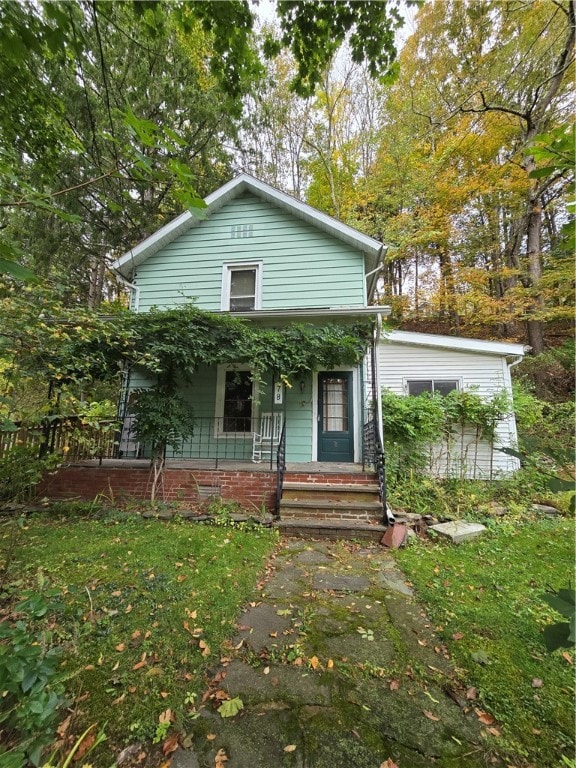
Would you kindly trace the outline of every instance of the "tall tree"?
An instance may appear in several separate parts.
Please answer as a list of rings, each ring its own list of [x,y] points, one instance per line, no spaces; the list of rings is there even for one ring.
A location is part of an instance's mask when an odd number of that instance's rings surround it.
[[[410,279],[416,289],[422,288],[419,271],[426,263],[439,290],[427,295],[457,324],[466,316],[487,322],[501,321],[500,332],[513,332],[514,322],[525,321],[527,338],[536,353],[543,349],[543,321],[557,315],[558,304],[545,273],[558,267],[550,257],[553,246],[556,216],[562,216],[562,198],[570,181],[570,170],[548,177],[533,178],[530,145],[536,133],[567,121],[572,86],[568,73],[573,61],[574,29],[573,3],[479,1],[426,3],[417,18],[417,29],[402,51],[399,78],[387,95],[380,156],[368,185],[372,196],[370,214],[376,218],[385,209],[385,237],[390,236],[389,258],[412,271]]]
[[[508,162],[523,168],[525,188],[524,202],[511,212],[504,250],[512,268],[516,271],[526,299],[524,310],[528,342],[536,354],[544,349],[543,318],[545,306],[541,283],[545,262],[542,233],[543,211],[552,200],[550,180],[533,179],[530,174],[536,167],[529,147],[536,135],[566,120],[569,109],[570,72],[574,58],[575,14],[573,0],[551,3],[540,0],[530,3],[467,0],[468,2],[443,2],[424,7],[419,16],[418,59],[425,64],[420,72],[435,88],[437,95],[436,104],[422,111],[434,125],[448,123],[459,114],[483,115],[482,125],[490,127],[504,116],[515,129],[515,135],[501,146]]]

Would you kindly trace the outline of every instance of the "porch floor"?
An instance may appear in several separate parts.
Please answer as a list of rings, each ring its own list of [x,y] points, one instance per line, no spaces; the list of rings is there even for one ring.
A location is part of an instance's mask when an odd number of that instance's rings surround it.
[[[166,467],[172,469],[206,469],[234,471],[267,472],[276,472],[276,465],[274,461],[271,468],[269,460],[258,463],[250,461],[238,461],[214,459],[166,459]],[[364,469],[362,464],[329,462],[286,462],[286,473],[330,474],[348,473],[353,474],[373,471],[368,468]],[[141,468],[150,464],[149,459],[101,459],[72,462],[76,466],[100,466],[110,468],[124,468],[128,467]]]

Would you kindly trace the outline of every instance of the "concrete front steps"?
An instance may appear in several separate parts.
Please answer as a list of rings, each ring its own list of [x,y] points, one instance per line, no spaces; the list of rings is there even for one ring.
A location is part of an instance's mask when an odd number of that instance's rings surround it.
[[[379,540],[386,529],[382,522],[382,506],[380,502],[378,485],[374,476],[367,473],[345,475],[339,474],[332,477],[326,475],[303,478],[286,476],[280,506],[280,520],[274,524],[285,535],[314,538]]]

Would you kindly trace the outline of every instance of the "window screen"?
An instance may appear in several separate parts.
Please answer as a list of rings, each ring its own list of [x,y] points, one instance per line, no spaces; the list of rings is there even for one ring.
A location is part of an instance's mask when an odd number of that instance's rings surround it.
[[[246,269],[235,269],[230,271],[230,302],[229,307],[230,311],[239,311],[254,310],[256,302],[256,268],[248,268]]]

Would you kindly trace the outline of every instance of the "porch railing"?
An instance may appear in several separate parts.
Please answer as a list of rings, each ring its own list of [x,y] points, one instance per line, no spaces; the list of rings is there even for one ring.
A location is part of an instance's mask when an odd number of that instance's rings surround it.
[[[209,460],[217,468],[219,461],[252,462],[274,470],[281,433],[280,426],[283,422],[270,418],[266,418],[264,414],[258,418],[232,417],[195,417],[193,434],[176,449],[168,447],[166,451],[166,460]],[[117,452],[118,458],[149,458],[151,454],[151,445],[138,441],[135,433],[133,417],[128,416],[124,421]]]
[[[151,455],[151,446],[138,440],[135,430],[134,418],[129,416],[122,422],[112,420],[102,421],[96,424],[87,424],[79,417],[46,419],[35,427],[26,427],[17,423],[17,431],[0,431],[0,457],[15,447],[23,445],[30,446],[38,455],[57,454],[67,461],[120,458],[129,459],[148,459]],[[179,450],[167,447],[166,459],[187,459],[209,460],[217,467],[220,461],[253,462],[274,471],[276,465],[277,455],[283,427],[281,419],[196,417],[192,436],[182,444]]]

